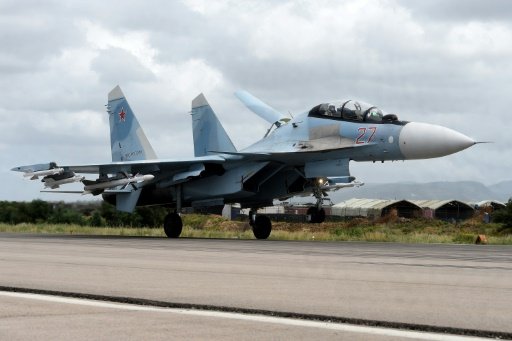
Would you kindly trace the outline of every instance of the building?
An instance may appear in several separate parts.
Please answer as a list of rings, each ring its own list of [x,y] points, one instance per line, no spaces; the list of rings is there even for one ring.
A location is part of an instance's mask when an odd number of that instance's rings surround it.
[[[395,200],[373,199],[351,199],[335,205],[331,208],[332,215],[336,215],[344,217],[360,217],[377,218],[385,216],[393,210],[396,210],[398,216],[407,218],[420,217],[422,216],[422,211],[420,207],[408,200]]]
[[[475,211],[473,207],[468,204],[461,201],[455,200],[411,200],[411,202],[418,206],[422,208],[423,212],[423,216],[427,218],[434,218],[444,220],[462,220],[470,218],[474,215]]]
[[[498,201],[490,200],[484,200],[484,201],[469,203],[471,206],[475,208],[475,210],[479,210],[483,209],[490,212],[506,207],[507,206],[503,203]]]

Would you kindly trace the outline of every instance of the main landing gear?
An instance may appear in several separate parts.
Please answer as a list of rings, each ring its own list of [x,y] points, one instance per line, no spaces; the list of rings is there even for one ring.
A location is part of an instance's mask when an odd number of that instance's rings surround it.
[[[176,210],[166,215],[164,219],[164,231],[168,238],[178,238],[182,232],[183,224],[180,214],[182,209],[182,189],[181,184],[177,184],[175,188],[176,194]]]
[[[177,212],[173,212],[168,214],[167,214],[164,220],[164,231],[168,238],[177,238],[181,235],[183,225],[182,220],[180,216]]]
[[[272,225],[270,219],[265,215],[256,215],[255,211],[250,210],[249,215],[249,223],[252,228],[255,238],[260,239],[266,239],[270,236]]]

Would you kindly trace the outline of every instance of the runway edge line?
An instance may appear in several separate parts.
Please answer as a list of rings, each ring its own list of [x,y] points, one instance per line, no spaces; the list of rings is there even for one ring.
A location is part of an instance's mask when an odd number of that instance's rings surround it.
[[[25,288],[0,285],[0,291],[11,292],[35,294],[102,301],[155,307],[183,309],[226,312],[287,318],[303,320],[358,325],[362,326],[388,328],[413,331],[440,333],[455,335],[483,337],[493,339],[508,339],[512,340],[512,333],[483,330],[416,324],[362,319],[323,315],[298,313],[234,307],[183,303],[171,302],[129,297],[102,295],[49,290],[43,289]]]

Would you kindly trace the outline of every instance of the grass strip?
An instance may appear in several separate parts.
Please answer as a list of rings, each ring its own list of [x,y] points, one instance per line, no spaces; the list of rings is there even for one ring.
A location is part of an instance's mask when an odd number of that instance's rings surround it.
[[[503,228],[498,224],[483,224],[477,217],[460,223],[455,223],[422,219],[418,220],[372,221],[365,219],[357,219],[341,222],[326,222],[319,224],[273,222],[273,229],[270,239],[276,240],[319,241],[355,241],[378,242],[419,243],[474,244],[478,235],[486,235],[489,244],[512,245],[512,230]],[[60,224],[50,224],[42,222],[35,224],[0,224],[0,232],[5,232],[47,234],[131,236],[144,237],[166,237],[161,227],[152,228],[132,226],[110,227],[100,227]],[[211,215],[189,214],[183,216],[184,227],[181,236],[195,238],[255,239],[248,222],[226,220],[219,216]]]

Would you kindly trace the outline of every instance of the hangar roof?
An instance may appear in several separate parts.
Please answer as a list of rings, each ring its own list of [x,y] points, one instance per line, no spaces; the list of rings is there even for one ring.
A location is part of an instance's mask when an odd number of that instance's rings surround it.
[[[419,210],[422,208],[418,206],[410,201],[406,200],[396,200],[374,199],[351,199],[332,206],[332,213],[335,214],[347,216],[370,216],[381,215],[382,211],[391,206],[397,205]]]
[[[436,210],[446,205],[453,206],[464,206],[468,208],[473,209],[473,207],[466,203],[461,201],[455,200],[411,200],[411,202],[422,208],[428,208],[434,210]]]
[[[481,207],[487,207],[491,206],[495,208],[502,208],[506,206],[505,204],[499,201],[493,200],[482,200],[484,201],[477,202],[473,202],[469,203],[471,206],[476,208]]]
[[[339,208],[348,207],[371,208],[382,208],[387,206],[393,203],[398,202],[397,200],[372,199],[360,199],[354,198],[339,203],[333,206],[334,207],[341,207]]]

